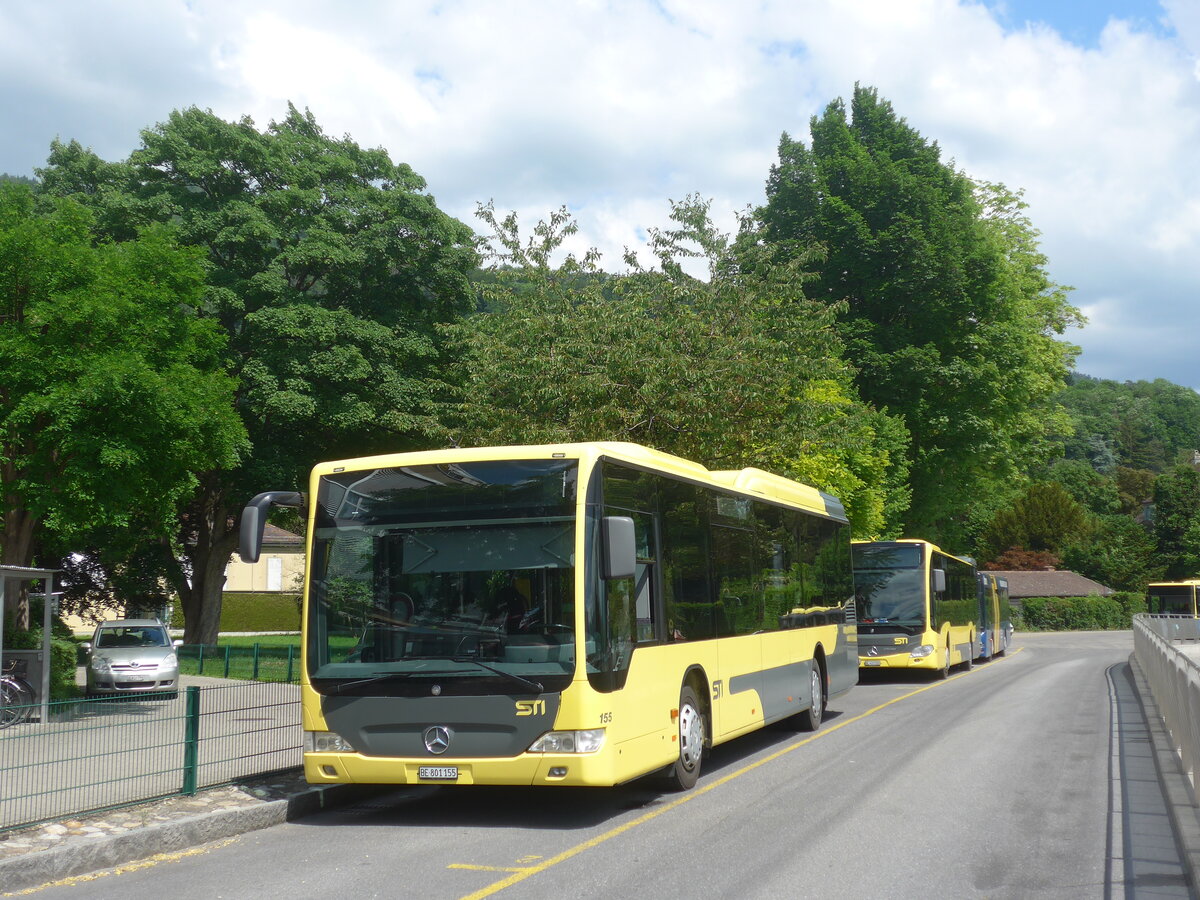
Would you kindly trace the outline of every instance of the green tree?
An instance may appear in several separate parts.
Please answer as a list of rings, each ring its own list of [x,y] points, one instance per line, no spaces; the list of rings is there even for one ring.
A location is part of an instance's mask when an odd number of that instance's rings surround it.
[[[1103,515],[1110,515],[1121,510],[1117,479],[1103,474],[1083,460],[1064,459],[1057,461],[1046,469],[1045,480],[1053,481],[1062,485],[1074,499],[1094,514]]]
[[[762,467],[832,491],[846,503],[858,533],[875,534],[907,503],[903,464],[903,430],[896,421],[867,407],[856,399],[833,324],[834,309],[804,298],[807,255],[784,255],[765,245],[758,254],[735,259],[724,236],[713,230],[706,204],[693,197],[673,207],[674,229],[651,232],[650,245],[659,266],[645,270],[627,253],[625,276],[605,276],[597,270],[595,253],[554,266],[550,258],[575,227],[563,210],[539,225],[524,243],[513,215],[499,221],[489,205],[480,213],[492,230],[493,270],[483,289],[486,311],[455,329],[467,370],[459,433],[463,443],[532,443],[595,439],[630,440],[702,462],[712,468]],[[690,257],[708,262],[708,281],[687,276],[680,262]]]
[[[0,550],[4,564],[28,566],[48,543],[63,543],[100,530],[121,531],[135,519],[162,535],[197,484],[192,472],[235,464],[244,447],[244,431],[231,406],[234,383],[223,370],[223,337],[214,324],[196,315],[203,298],[204,263],[199,253],[178,247],[171,232],[162,226],[146,228],[121,244],[95,240],[92,215],[75,201],[61,200],[39,206],[28,186],[0,185],[0,492],[5,510]],[[5,593],[17,605],[18,626],[29,624],[20,590]]]
[[[906,519],[906,532],[952,544],[965,542],[969,505],[1009,491],[1009,481],[1052,453],[1051,437],[1069,426],[1048,399],[1061,387],[1077,349],[1055,338],[1081,318],[1065,299],[1066,290],[1051,281],[1019,197],[1001,186],[977,183],[941,160],[939,148],[905,123],[873,89],[856,86],[849,109],[838,99],[812,120],[810,148],[784,134],[767,185],[767,204],[757,212],[769,242],[823,243],[829,255],[818,267],[809,295],[836,306],[848,359],[858,370],[856,385],[864,401],[902,418],[909,432],[913,506]]]
[[[410,166],[393,163],[386,152],[325,135],[311,114],[289,107],[287,116],[260,132],[248,117],[233,123],[196,108],[173,112],[167,121],[143,132],[142,145],[125,163],[106,163],[74,143],[54,143],[48,166],[39,172],[48,193],[75,196],[92,206],[112,237],[124,240],[130,227],[146,221],[176,222],[184,243],[203,249],[209,263],[204,313],[227,338],[226,360],[239,385],[234,405],[246,426],[254,450],[237,468],[210,467],[198,473],[197,487],[178,522],[176,538],[185,555],[164,573],[182,600],[188,642],[216,642],[225,565],[236,546],[238,521],[243,504],[258,490],[302,487],[306,471],[317,459],[417,447],[443,438],[437,419],[443,364],[437,328],[470,307],[469,274],[477,262],[472,231],[440,210]]]
[[[1074,424],[1074,436],[1064,440],[1065,452],[1069,458],[1089,460],[1099,471],[1107,471],[1104,453],[1108,453],[1108,468],[1119,466],[1158,473],[1164,472],[1200,446],[1200,396],[1193,390],[1161,379],[1125,383],[1073,374],[1069,384],[1056,398],[1067,411]]]
[[[1136,517],[1143,512],[1145,505],[1153,500],[1155,475],[1152,471],[1125,467],[1117,467],[1115,473],[1120,511],[1132,517]]]
[[[1171,581],[1200,577],[1200,473],[1190,466],[1184,465],[1157,477],[1154,488],[1154,532],[1158,555],[1164,568],[1164,578]]]
[[[1092,516],[1087,527],[1063,547],[1062,561],[1065,567],[1118,590],[1144,593],[1147,583],[1159,577],[1161,569],[1153,536],[1146,528],[1124,515]]]
[[[1011,548],[1055,553],[1087,527],[1086,511],[1061,484],[1054,482],[1034,482],[1007,507],[1000,510],[982,534],[979,541],[980,557],[991,561]]]

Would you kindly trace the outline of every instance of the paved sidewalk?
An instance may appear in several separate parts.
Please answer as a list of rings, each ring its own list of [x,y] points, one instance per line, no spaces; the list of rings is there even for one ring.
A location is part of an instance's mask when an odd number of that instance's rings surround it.
[[[1127,886],[1157,896],[1196,897],[1200,878],[1200,810],[1194,804],[1190,777],[1183,769],[1136,657],[1131,654],[1127,673],[1142,719],[1126,725],[1125,745],[1128,755],[1124,761],[1125,813],[1129,818],[1124,841]],[[1154,822],[1159,816],[1167,820],[1163,826]]]
[[[261,779],[249,780],[239,785],[205,790],[192,797],[177,796],[154,802],[34,827],[0,835],[0,896],[13,896],[16,892],[170,852],[175,852],[303,817],[361,796],[364,790],[350,786],[310,787],[299,770]]]

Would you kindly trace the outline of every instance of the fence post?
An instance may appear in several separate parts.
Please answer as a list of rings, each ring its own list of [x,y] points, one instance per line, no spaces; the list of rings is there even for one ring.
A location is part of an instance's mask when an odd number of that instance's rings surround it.
[[[198,771],[198,752],[200,712],[200,690],[198,686],[188,686],[186,690],[184,752],[182,795],[193,796],[197,793]]]
[[[204,656],[205,646],[201,644],[199,645],[198,666],[198,674],[203,676],[204,670]]]
[[[260,644],[256,642],[253,647],[253,666],[252,679],[257,681],[259,677],[259,658]]]
[[[228,679],[230,671],[230,656],[231,646],[227,645],[225,648],[224,673],[224,678]]]
[[[286,683],[291,683],[293,676],[293,646],[289,644],[287,648],[287,670]]]

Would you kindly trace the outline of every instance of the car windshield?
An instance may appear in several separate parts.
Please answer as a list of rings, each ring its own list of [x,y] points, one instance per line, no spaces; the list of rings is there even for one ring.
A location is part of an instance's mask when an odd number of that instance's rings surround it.
[[[163,647],[170,645],[169,637],[165,629],[159,626],[103,626],[97,632],[94,643],[94,647],[103,649],[122,648]]]
[[[432,677],[444,693],[511,692],[515,686],[566,684],[575,668],[574,587],[576,461],[559,459],[478,462],[431,466],[412,466],[342,473],[323,478],[319,490],[309,602],[308,665],[314,686],[329,693],[428,694]]]

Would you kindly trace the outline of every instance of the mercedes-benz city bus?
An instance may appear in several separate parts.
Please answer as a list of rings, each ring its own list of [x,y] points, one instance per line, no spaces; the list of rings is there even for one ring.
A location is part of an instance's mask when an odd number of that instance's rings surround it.
[[[308,527],[301,682],[306,776],[311,783],[614,785],[657,771],[677,790],[696,783],[705,749],[780,720],[811,731],[819,726],[828,701],[858,682],[848,522],[840,501],[815,489],[756,469],[721,471],[628,443],[582,443],[419,452],[318,464],[307,493],[267,492],[253,499],[242,515],[242,555],[248,562],[257,559],[266,512],[272,504],[306,507]]]
[[[975,620],[979,610],[975,567],[970,561],[949,554],[925,540],[907,540],[852,543],[856,599],[860,666],[865,669],[896,668],[927,670],[945,679],[953,666],[964,664],[970,668],[977,653],[977,634]]]
[[[1013,634],[1013,627],[1007,579],[988,572],[978,572],[978,587],[979,607],[976,622],[978,637],[977,658],[985,660],[1006,654]]]

